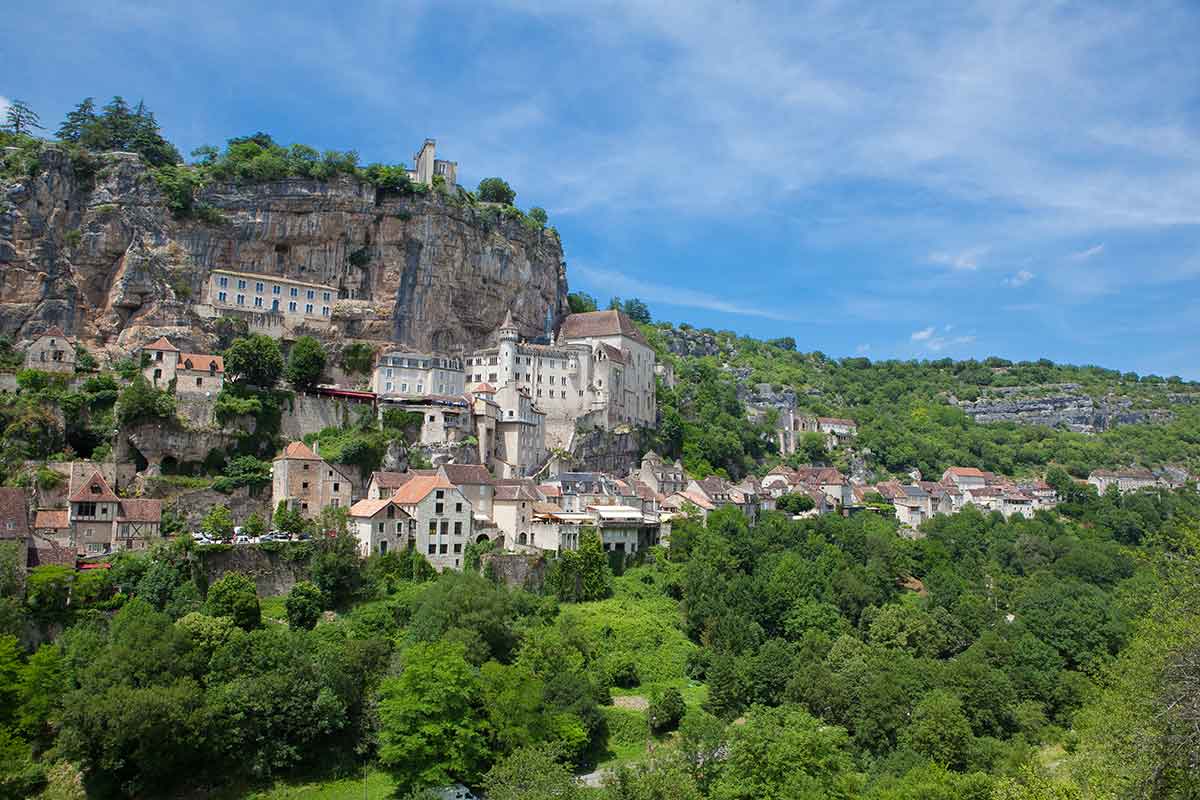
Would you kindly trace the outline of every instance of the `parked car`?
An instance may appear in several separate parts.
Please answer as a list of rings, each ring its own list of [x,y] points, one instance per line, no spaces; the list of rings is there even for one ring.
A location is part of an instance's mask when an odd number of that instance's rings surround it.
[[[477,796],[473,794],[469,788],[462,784],[455,784],[443,787],[434,790],[433,794],[442,800],[478,800]]]
[[[238,534],[240,535],[235,535],[234,544],[248,544],[252,543],[251,537],[244,535]]]

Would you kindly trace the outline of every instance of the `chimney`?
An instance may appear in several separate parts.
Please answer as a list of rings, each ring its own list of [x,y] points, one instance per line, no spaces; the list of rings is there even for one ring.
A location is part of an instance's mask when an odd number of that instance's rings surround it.
[[[312,450],[316,456],[320,456],[319,449],[319,439],[313,441]]]

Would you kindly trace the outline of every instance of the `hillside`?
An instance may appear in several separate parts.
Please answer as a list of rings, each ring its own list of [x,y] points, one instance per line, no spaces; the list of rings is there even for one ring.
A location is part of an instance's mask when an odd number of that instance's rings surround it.
[[[802,352],[792,338],[764,341],[733,334],[658,323],[642,327],[661,360],[669,365],[678,385],[659,393],[661,422],[657,443],[667,456],[680,457],[690,473],[705,474],[720,470],[734,477],[766,470],[781,460],[771,441],[771,413],[790,408],[821,416],[849,417],[857,421],[860,431],[852,450],[829,454],[842,467],[858,458],[879,476],[919,469],[924,475],[939,475],[948,465],[973,466],[1015,476],[1036,472],[1056,463],[1078,478],[1099,467],[1179,465],[1195,471],[1200,465],[1200,386],[1175,377],[1143,376],[1092,366],[1059,365],[1046,360],[1014,363],[1004,360],[873,361],[859,357],[835,359],[820,352]],[[1081,412],[1091,421],[1085,427],[1075,422]],[[989,402],[992,414],[974,413]]]

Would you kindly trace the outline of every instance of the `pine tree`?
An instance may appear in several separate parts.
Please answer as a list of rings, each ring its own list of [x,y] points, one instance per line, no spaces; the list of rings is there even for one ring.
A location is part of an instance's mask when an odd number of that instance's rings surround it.
[[[42,129],[39,116],[26,102],[18,99],[11,102],[6,111],[6,122],[4,126],[4,130],[20,135],[21,134],[29,135],[33,129]]]
[[[66,118],[55,135],[60,141],[69,142],[79,142],[87,130],[96,123],[95,103],[93,98],[88,97],[78,104],[75,109],[68,113]]]

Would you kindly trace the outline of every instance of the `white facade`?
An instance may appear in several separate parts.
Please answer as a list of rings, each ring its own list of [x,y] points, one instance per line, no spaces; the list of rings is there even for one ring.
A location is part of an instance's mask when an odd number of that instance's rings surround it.
[[[383,354],[377,362],[372,381],[372,390],[382,396],[460,396],[465,390],[462,360],[458,357],[402,351],[391,351]]]
[[[207,285],[207,301],[215,308],[279,315],[287,319],[329,321],[338,293],[334,287],[276,276],[213,269]]]

